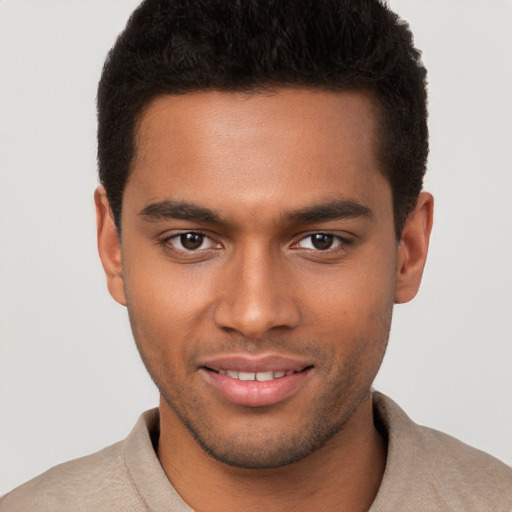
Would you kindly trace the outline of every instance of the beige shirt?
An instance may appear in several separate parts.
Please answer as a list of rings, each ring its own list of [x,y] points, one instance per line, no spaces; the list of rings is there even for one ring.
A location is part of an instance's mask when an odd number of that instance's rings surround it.
[[[386,467],[381,485],[370,512],[495,511],[512,512],[512,469],[490,456],[438,431],[416,425],[393,401],[381,394],[373,393],[376,418],[388,438],[388,451]],[[55,467],[11,492],[0,501],[0,512],[57,512],[70,511],[143,512],[192,512],[191,508],[181,499],[168,480],[155,453],[152,441],[158,438],[158,410],[154,409],[143,414],[126,440],[113,445],[97,453]]]

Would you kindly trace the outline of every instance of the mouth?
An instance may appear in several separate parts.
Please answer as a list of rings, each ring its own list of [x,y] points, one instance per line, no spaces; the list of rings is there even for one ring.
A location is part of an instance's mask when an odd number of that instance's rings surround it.
[[[291,398],[298,393],[307,382],[314,369],[314,365],[288,358],[272,356],[256,358],[251,358],[243,356],[230,356],[206,362],[200,368],[200,372],[215,394],[223,400],[233,404],[254,407],[268,406],[282,402]]]
[[[213,371],[221,375],[225,375],[231,378],[246,382],[251,381],[266,382],[292,375],[308,369],[312,367],[310,366],[300,370],[282,370],[274,371],[270,370],[254,372],[231,370],[215,370],[210,368],[204,367],[207,370]]]

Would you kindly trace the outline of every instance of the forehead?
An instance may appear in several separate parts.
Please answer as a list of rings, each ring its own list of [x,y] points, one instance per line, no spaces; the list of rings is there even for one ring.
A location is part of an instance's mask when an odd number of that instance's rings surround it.
[[[166,199],[191,200],[226,210],[233,206],[247,210],[267,207],[277,202],[284,208],[295,209],[306,203],[317,202],[328,197],[335,199],[346,196],[361,202],[370,194],[390,197],[387,182],[382,175],[377,155],[376,140],[377,115],[374,103],[369,95],[357,92],[330,92],[299,89],[281,89],[273,92],[239,93],[214,91],[161,96],[150,102],[139,122],[136,139],[136,154],[126,192],[136,188],[138,197],[147,201]]]

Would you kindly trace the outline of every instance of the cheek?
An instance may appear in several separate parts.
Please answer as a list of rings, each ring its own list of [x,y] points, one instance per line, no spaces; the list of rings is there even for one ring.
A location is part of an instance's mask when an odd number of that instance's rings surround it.
[[[144,265],[126,256],[124,268],[126,297],[131,326],[136,343],[146,363],[154,367],[173,364],[173,362],[186,360],[197,340],[206,336],[206,328],[211,291],[211,286],[208,279],[209,273],[193,266],[182,266],[178,269],[167,262],[146,260]]]
[[[143,261],[132,258],[127,250],[127,255],[124,261],[125,288],[133,308],[136,308],[136,312],[156,324],[160,322],[167,325],[171,322],[176,323],[175,327],[179,329],[183,322],[197,320],[202,315],[212,289],[211,280],[211,273],[205,265],[177,265],[163,258],[161,254],[154,255],[155,251],[149,251]]]
[[[394,271],[394,263],[390,258],[385,264],[383,259],[377,261],[372,258],[368,264],[362,265],[347,265],[318,279],[307,288],[310,296],[309,303],[312,309],[312,322],[316,318],[322,318],[323,324],[335,326],[342,322],[363,326],[366,320],[376,320],[392,309],[396,277]]]
[[[382,254],[380,258],[372,257],[367,259],[364,265],[345,266],[339,269],[314,287],[308,288],[315,291],[310,300],[311,307],[306,319],[310,337],[325,346],[328,339],[332,353],[332,359],[339,368],[341,363],[349,365],[357,373],[365,373],[371,381],[378,368],[386,348],[391,322],[395,279],[393,257],[384,258]]]

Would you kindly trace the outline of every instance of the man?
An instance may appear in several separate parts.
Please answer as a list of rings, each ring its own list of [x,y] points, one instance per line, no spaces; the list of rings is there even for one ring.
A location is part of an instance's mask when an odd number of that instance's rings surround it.
[[[147,2],[137,10],[108,58],[98,92],[100,187],[96,192],[99,249],[111,295],[128,309],[133,333],[144,363],[161,393],[160,409],[145,413],[127,440],[94,455],[57,467],[8,495],[0,504],[0,510],[487,510],[509,510],[511,503],[511,470],[496,460],[435,431],[415,426],[391,400],[370,390],[386,348],[393,304],[412,300],[420,284],[432,222],[433,197],[421,190],[427,152],[425,73],[407,27],[378,2]]]

